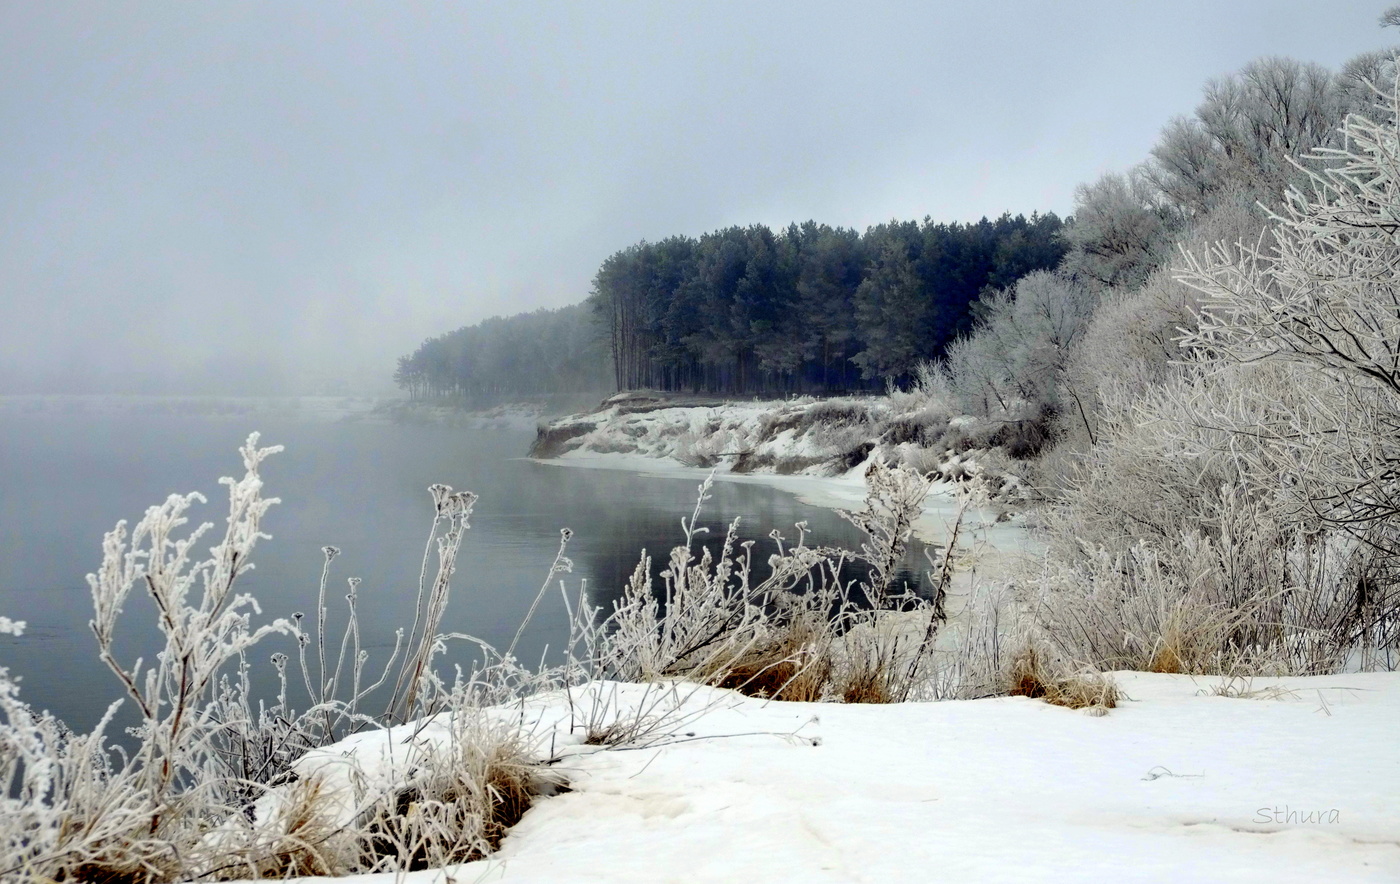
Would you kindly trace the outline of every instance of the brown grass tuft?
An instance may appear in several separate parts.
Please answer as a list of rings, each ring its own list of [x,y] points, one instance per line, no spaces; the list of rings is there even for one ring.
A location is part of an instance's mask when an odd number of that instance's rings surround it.
[[[713,683],[718,687],[736,690],[748,696],[795,702],[815,702],[821,700],[830,681],[832,668],[829,656],[798,642],[790,632],[775,641],[749,650],[723,668],[722,673]]]
[[[1041,699],[1051,704],[1074,709],[1087,709],[1100,715],[1115,707],[1120,696],[1117,686],[1109,676],[1089,670],[1067,671],[1050,663],[1042,652],[1033,646],[1028,646],[1012,659],[1007,678],[1007,695]]]
[[[1181,674],[1186,672],[1179,645],[1175,642],[1164,639],[1162,644],[1153,655],[1149,664],[1148,671],[1155,673],[1168,674]]]
[[[896,698],[891,690],[889,674],[885,667],[878,665],[858,668],[848,673],[841,691],[843,701],[847,703],[864,704],[886,704],[896,702]]]
[[[296,782],[281,818],[282,831],[275,845],[267,856],[253,866],[259,878],[282,878],[341,875],[349,870],[336,862],[332,852],[323,848],[327,839],[334,834],[334,830],[326,825],[317,809],[322,800],[323,783],[318,776]]]

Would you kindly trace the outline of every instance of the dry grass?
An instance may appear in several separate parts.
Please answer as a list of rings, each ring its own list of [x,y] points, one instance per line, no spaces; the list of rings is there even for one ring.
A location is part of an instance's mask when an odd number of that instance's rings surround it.
[[[82,882],[86,884],[148,884],[166,879],[168,870],[153,868],[148,865],[133,865],[120,858],[106,859],[100,858],[80,863],[62,871],[52,880]],[[46,881],[44,876],[37,876],[27,879],[37,883]]]
[[[535,768],[522,759],[497,751],[482,757],[480,769],[470,769],[395,792],[371,811],[371,818],[360,841],[362,853],[361,866],[372,869],[420,870],[476,860],[497,849],[506,832],[520,820],[539,792]]]
[[[840,687],[840,695],[843,702],[854,704],[885,704],[897,702],[898,698],[892,689],[891,682],[891,668],[882,661],[873,661],[872,665],[862,666],[849,670]]]
[[[338,862],[334,852],[326,848],[326,843],[335,833],[335,828],[328,824],[320,810],[324,798],[322,780],[316,776],[297,782],[291,789],[284,806],[278,815],[276,827],[280,829],[269,849],[253,852],[245,871],[255,878],[282,878],[342,875],[349,870],[343,862]]]
[[[626,699],[616,682],[591,684],[584,687],[576,701],[571,693],[572,731],[583,730],[585,745],[616,747],[641,748],[666,742],[688,732],[694,722],[722,704],[719,695],[700,696],[707,689],[698,683],[674,681],[646,683],[638,700]]]
[[[832,694],[847,703],[880,704],[898,702],[906,698],[909,678],[915,662],[925,625],[924,619],[915,612],[884,611],[871,613],[861,618],[840,639],[837,665],[833,674]]]
[[[1043,651],[1033,645],[1028,645],[1012,658],[1007,674],[1007,694],[1043,700],[1048,703],[1073,709],[1086,709],[1095,714],[1106,714],[1107,710],[1116,707],[1120,694],[1115,682],[1107,675],[1086,669],[1074,670],[1051,662]]]
[[[1199,695],[1236,699],[1281,699],[1297,697],[1296,692],[1278,685],[1271,685],[1256,689],[1251,678],[1235,676],[1222,679],[1219,683],[1198,692]]]
[[[717,687],[733,689],[748,696],[796,702],[816,702],[823,699],[830,679],[831,667],[829,659],[809,649],[800,649],[794,653],[784,653],[786,642],[779,642],[772,646],[756,649],[731,662],[724,673],[714,683]]]
[[[833,672],[831,653],[831,624],[811,611],[803,610],[790,620],[775,625],[764,639],[750,643],[741,653],[717,667],[717,671],[706,680],[718,687],[733,689],[745,695],[784,701],[818,702],[827,695]]]

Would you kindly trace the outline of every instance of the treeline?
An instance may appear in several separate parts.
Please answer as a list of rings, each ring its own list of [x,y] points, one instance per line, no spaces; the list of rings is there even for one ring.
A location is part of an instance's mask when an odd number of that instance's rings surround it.
[[[611,378],[607,354],[584,304],[551,310],[543,309],[507,317],[495,317],[425,341],[411,355],[400,357],[393,380],[414,399],[430,397],[450,397],[473,401],[488,401],[505,396],[597,391],[607,388]]]
[[[974,224],[894,221],[859,232],[808,222],[775,232],[765,226],[731,227],[694,238],[682,236],[634,245],[607,258],[596,276],[588,303],[606,337],[616,387],[723,393],[833,392],[884,386],[886,380],[906,380],[920,362],[940,356],[948,343],[972,325],[974,306],[984,291],[1006,287],[1032,271],[1056,266],[1063,256],[1062,221],[1053,214],[984,219]]]

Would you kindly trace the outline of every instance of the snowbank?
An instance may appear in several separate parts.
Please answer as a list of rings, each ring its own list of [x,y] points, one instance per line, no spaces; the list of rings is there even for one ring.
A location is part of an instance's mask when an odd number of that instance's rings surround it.
[[[592,468],[617,469],[670,478],[689,476],[768,485],[793,494],[808,505],[856,510],[865,498],[864,471],[872,457],[913,465],[940,478],[935,484],[914,533],[924,543],[943,543],[958,507],[953,482],[967,475],[985,474],[1002,502],[1020,493],[1016,477],[984,471],[974,450],[962,450],[956,426],[950,435],[932,429],[936,424],[944,429],[957,422],[897,413],[887,400],[877,397],[780,402],[738,402],[674,405],[662,400],[621,393],[592,413],[567,416],[541,427],[530,456],[541,463]],[[1001,552],[1040,551],[1020,523],[998,505],[969,511],[968,524],[978,526],[978,540]]]
[[[686,401],[626,392],[605,401],[599,410],[558,419],[540,429],[531,457],[550,458],[580,453],[618,453],[673,460],[689,467],[716,467],[729,472],[830,476],[843,474],[876,454],[884,461],[905,463],[952,481],[981,473],[1001,496],[1013,497],[1020,492],[1015,478],[983,467],[975,448],[996,445],[998,423],[956,417],[900,399],[874,396],[753,402]]]
[[[1130,699],[1102,718],[1022,698],[869,706],[765,702],[717,689],[676,686],[677,712],[629,745],[610,748],[583,744],[591,691],[623,709],[656,701],[658,686],[600,685],[574,689],[572,705],[557,693],[511,708],[552,752],[573,791],[537,802],[491,858],[448,870],[454,881],[551,882],[763,882],[1048,881],[1181,882],[1185,881],[1354,882],[1400,880],[1400,758],[1394,753],[1394,735],[1400,732],[1400,673],[1273,679],[1228,685],[1237,696],[1214,696],[1221,679],[1119,672],[1114,676]],[[326,750],[324,758],[381,757],[363,734],[355,744]],[[446,881],[444,872],[402,875],[409,882]]]

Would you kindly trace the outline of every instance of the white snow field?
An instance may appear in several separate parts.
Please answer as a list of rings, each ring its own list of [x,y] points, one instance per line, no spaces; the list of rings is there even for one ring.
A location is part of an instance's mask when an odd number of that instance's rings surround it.
[[[1021,697],[876,706],[770,702],[694,685],[594,685],[573,690],[573,707],[558,693],[492,712],[527,722],[542,754],[555,756],[573,791],[539,800],[490,858],[449,869],[370,878],[411,882],[1015,882],[1400,882],[1400,672],[1239,681],[1126,672],[1113,675],[1129,699],[1100,718]],[[671,714],[630,746],[608,748],[583,744],[588,713],[600,696],[612,710],[645,705]],[[322,769],[331,785],[349,782],[348,769],[382,765],[388,736],[408,735],[402,729],[363,734],[300,761],[303,776]],[[446,729],[429,726],[419,739],[437,739]],[[1216,696],[1221,685],[1248,696]]]

